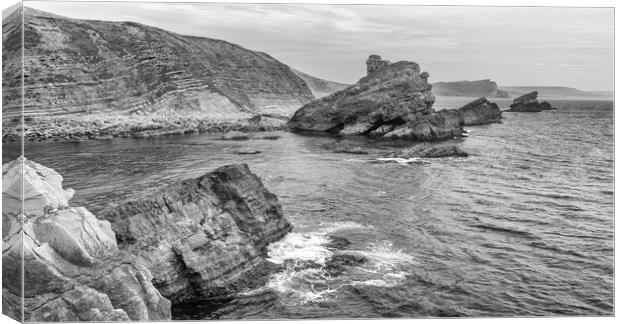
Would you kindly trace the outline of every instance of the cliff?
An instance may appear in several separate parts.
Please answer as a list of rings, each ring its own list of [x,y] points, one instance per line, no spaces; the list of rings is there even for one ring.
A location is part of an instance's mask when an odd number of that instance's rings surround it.
[[[276,197],[264,188],[259,178],[251,173],[247,165],[233,165],[222,167],[201,177],[169,186],[154,195],[108,207],[98,218],[84,208],[68,205],[74,191],[62,189],[62,177],[55,171],[22,158],[3,166],[3,312],[19,320],[23,301],[25,321],[103,321],[170,320],[172,304],[212,297],[222,297],[261,282],[271,266],[263,257],[265,246],[289,232],[292,226],[284,219]],[[20,225],[22,161],[24,185],[24,227]],[[24,264],[24,294],[21,300],[22,279],[21,272],[22,247]]]
[[[433,90],[436,96],[451,96],[474,97],[503,98],[508,98],[508,93],[500,89],[499,91],[497,83],[487,79],[483,80],[473,81],[438,82],[433,84]]]
[[[313,94],[315,98],[320,98],[345,88],[350,85],[326,80],[314,77],[297,70],[293,69],[292,70],[295,74],[304,80],[309,87]]]
[[[507,86],[505,87],[501,87],[501,90],[507,92],[509,96],[515,98],[534,91],[538,92],[539,97],[547,99],[570,99],[613,100],[614,95],[613,91],[585,91],[569,87],[553,86]]]
[[[418,63],[405,61],[391,63],[376,55],[371,55],[367,62],[367,75],[354,84],[330,95],[310,102],[299,109],[287,123],[292,130],[336,133],[342,135],[363,135],[392,138],[404,138],[418,140],[427,140],[448,139],[462,134],[462,126],[445,120],[444,115],[436,113],[432,108],[435,98],[427,81],[429,74],[421,71]]]
[[[238,120],[265,113],[289,114],[314,97],[306,83],[286,65],[264,53],[253,51],[222,40],[180,35],[160,29],[132,22],[114,22],[72,19],[24,8],[24,112],[27,122],[35,127],[37,121],[53,119],[80,120],[94,116],[103,121],[126,122],[128,117],[155,116],[170,120],[185,118],[219,120]],[[21,81],[21,70],[19,14],[12,14],[3,24],[3,124],[10,123],[20,116],[20,98],[10,91],[19,88]],[[93,129],[97,127],[89,120]]]

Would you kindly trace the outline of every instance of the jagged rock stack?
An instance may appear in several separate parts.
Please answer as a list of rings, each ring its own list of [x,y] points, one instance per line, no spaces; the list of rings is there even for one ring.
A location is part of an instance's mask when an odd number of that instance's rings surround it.
[[[379,137],[425,140],[447,139],[462,135],[462,126],[447,123],[444,116],[436,113],[432,108],[435,98],[431,91],[431,86],[427,81],[428,73],[421,72],[418,63],[405,61],[390,63],[377,55],[371,55],[367,61],[367,75],[353,85],[323,98],[310,102],[298,110],[287,124],[292,130],[336,133],[342,135],[363,135]]]
[[[483,98],[469,104],[458,111],[443,111],[437,112],[432,108],[435,98],[431,90],[432,86],[428,82],[429,73],[421,72],[418,63],[405,61],[393,63],[382,59],[377,55],[371,55],[367,61],[367,75],[351,86],[325,97],[306,104],[297,111],[288,123],[292,130],[334,133],[341,135],[362,135],[374,137],[413,139],[423,141],[449,139],[463,135],[463,125],[474,125],[492,122],[498,122],[501,118],[501,112],[496,105]]]
[[[539,102],[537,98],[538,94],[536,90],[514,99],[513,102],[510,106],[509,112],[539,112],[545,110],[553,110],[558,109],[551,106],[551,104],[545,101]]]

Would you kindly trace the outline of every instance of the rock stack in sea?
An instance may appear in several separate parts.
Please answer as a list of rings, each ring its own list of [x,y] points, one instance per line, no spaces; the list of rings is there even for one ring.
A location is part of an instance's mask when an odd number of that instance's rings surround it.
[[[537,90],[532,92],[528,93],[514,99],[512,104],[510,106],[509,112],[539,112],[545,110],[553,110],[558,109],[551,106],[551,104],[545,101],[539,102],[537,98],[538,94]]]
[[[362,135],[391,138],[403,138],[417,140],[433,140],[453,138],[463,133],[462,125],[448,121],[444,115],[436,113],[432,108],[435,99],[428,81],[429,73],[420,71],[418,63],[405,61],[393,63],[383,60],[377,55],[371,55],[367,62],[367,75],[351,86],[325,97],[309,102],[298,110],[287,123],[292,130],[335,133],[342,135]]]
[[[467,104],[460,108],[451,110],[443,110],[438,112],[442,114],[449,120],[456,118],[464,126],[472,126],[493,123],[500,123],[502,118],[502,112],[496,103],[489,101],[486,97],[481,97]]]
[[[158,193],[142,199],[124,202],[107,208],[97,217],[84,208],[68,205],[74,190],[62,188],[62,177],[55,171],[21,157],[3,167],[3,312],[16,319],[27,321],[103,321],[170,320],[172,304],[199,300],[210,297],[223,297],[249,286],[259,284],[273,266],[263,258],[266,245],[280,238],[292,229],[284,218],[277,197],[264,188],[259,178],[245,165],[231,165],[219,168],[197,179],[192,179],[168,186]],[[22,176],[24,197],[23,229],[21,212]],[[22,278],[22,251],[25,271]],[[24,319],[20,318],[22,305],[24,309]],[[22,279],[24,283],[22,300]]]

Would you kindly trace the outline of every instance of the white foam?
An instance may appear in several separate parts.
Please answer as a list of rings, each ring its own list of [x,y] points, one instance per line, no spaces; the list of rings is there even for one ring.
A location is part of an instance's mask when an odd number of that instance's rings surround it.
[[[324,264],[326,259],[331,256],[332,252],[328,250],[325,246],[329,241],[328,237],[319,233],[305,233],[291,232],[285,236],[282,240],[273,243],[268,246],[268,260],[277,264],[282,264],[287,260],[298,260],[313,261],[320,264]]]
[[[377,158],[378,161],[387,162],[393,162],[397,163],[401,165],[418,164],[430,164],[431,162],[415,157],[411,157],[413,158],[406,158],[408,159],[402,158]]]

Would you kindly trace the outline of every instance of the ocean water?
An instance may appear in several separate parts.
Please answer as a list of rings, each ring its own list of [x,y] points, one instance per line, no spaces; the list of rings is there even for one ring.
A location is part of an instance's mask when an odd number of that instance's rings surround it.
[[[504,113],[503,123],[471,127],[467,138],[451,141],[471,154],[468,158],[421,159],[415,163],[377,163],[383,153],[417,144],[356,138],[340,138],[277,132],[278,140],[221,141],[211,134],[147,139],[120,139],[72,144],[50,142],[26,143],[26,157],[60,172],[65,177],[64,186],[77,190],[72,205],[84,206],[95,212],[111,201],[145,194],[170,181],[198,176],[224,164],[245,163],[262,178],[267,188],[276,194],[295,229],[282,240],[268,246],[268,259],[287,266],[283,271],[273,273],[265,287],[246,291],[229,300],[178,306],[172,310],[176,319],[241,318],[358,318],[393,317],[613,315],[614,230],[613,197],[613,101],[552,101],[560,110],[535,113]],[[367,262],[350,266],[340,275],[329,275],[323,266],[335,252],[363,256]],[[369,151],[369,155],[335,154],[328,147],[335,145],[359,146]],[[456,107],[472,99],[468,98],[440,98],[436,104],[437,109]],[[17,156],[15,144],[4,146],[3,164]],[[335,236],[351,242],[339,251],[329,247]],[[235,155],[232,150],[247,147],[263,152],[256,155]],[[505,108],[509,101],[496,101]]]

